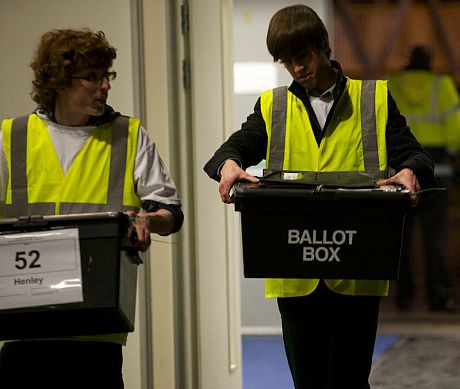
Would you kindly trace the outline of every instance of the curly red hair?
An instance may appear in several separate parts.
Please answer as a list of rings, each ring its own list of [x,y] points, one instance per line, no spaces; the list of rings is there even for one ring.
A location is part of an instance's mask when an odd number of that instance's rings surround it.
[[[50,111],[54,111],[57,92],[70,85],[72,76],[83,70],[91,68],[110,69],[116,56],[116,49],[109,44],[102,31],[93,32],[88,29],[75,30],[69,29],[53,29],[42,36],[31,64],[34,74],[31,97],[37,103],[39,107]]]

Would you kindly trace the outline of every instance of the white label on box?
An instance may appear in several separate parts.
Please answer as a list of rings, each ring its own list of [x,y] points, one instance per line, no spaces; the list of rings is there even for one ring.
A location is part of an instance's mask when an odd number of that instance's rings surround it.
[[[61,229],[0,235],[0,309],[6,309],[59,304],[83,301],[80,250],[78,228]]]

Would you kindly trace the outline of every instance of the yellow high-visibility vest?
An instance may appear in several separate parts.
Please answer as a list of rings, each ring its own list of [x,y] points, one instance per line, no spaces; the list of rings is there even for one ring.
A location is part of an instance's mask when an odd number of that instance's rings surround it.
[[[4,120],[2,126],[4,148],[9,170],[9,177],[5,205],[6,217],[16,217],[34,214],[49,215],[127,210],[129,209],[138,210],[142,203],[135,193],[133,174],[139,126],[139,120],[122,116],[115,119],[112,123],[108,123],[94,129],[85,146],[80,150],[67,173],[63,172],[55,150],[45,121],[35,114],[19,118]]]
[[[387,94],[387,81],[364,81],[348,79],[346,87],[337,104],[334,116],[324,131],[323,137],[319,146],[314,136],[308,113],[302,101],[285,87],[263,92],[261,96],[261,111],[266,124],[268,141],[266,161],[268,169],[322,172],[370,172],[376,177],[384,177],[387,173],[387,158],[385,134],[388,117]],[[388,294],[389,280],[350,280],[332,279],[324,280],[327,286],[336,293],[352,295],[367,295],[382,296]],[[319,279],[267,279],[265,283],[266,287],[266,297],[283,297],[302,296],[312,293],[318,285]],[[276,107],[278,98],[282,100],[283,110]]]
[[[400,111],[405,117],[414,135],[423,146],[429,148],[444,148],[454,152],[460,150],[460,101],[457,89],[451,77],[426,70],[407,70],[391,74],[389,78],[389,87]]]

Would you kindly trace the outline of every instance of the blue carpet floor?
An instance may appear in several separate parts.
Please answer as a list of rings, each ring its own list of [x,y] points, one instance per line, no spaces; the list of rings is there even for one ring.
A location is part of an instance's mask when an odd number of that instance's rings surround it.
[[[286,358],[282,338],[281,336],[242,336],[243,377],[243,389],[293,389],[293,384]],[[374,361],[390,346],[398,339],[398,335],[379,335],[377,338],[374,353]]]

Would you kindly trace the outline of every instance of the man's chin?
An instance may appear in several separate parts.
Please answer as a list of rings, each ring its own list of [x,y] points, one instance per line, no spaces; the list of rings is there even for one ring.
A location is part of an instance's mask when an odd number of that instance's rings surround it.
[[[315,89],[315,87],[314,83],[307,81],[303,81],[305,82],[298,82],[303,88],[307,90],[311,90]]]
[[[102,116],[104,114],[105,110],[105,105],[104,107],[98,108],[96,108],[92,109],[91,116]]]

